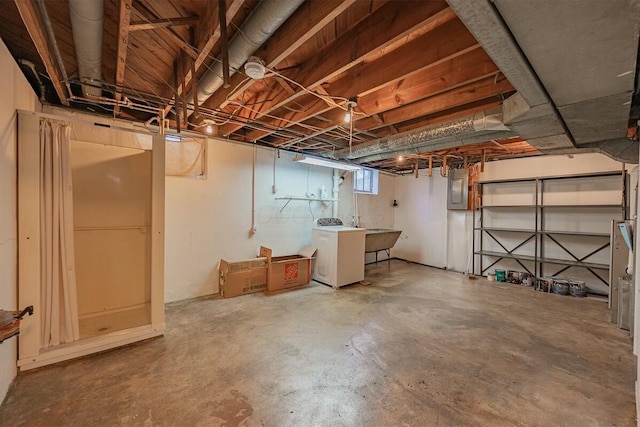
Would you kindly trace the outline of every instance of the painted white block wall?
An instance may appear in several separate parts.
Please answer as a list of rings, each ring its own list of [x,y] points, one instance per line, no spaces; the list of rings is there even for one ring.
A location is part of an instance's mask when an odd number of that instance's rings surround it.
[[[202,180],[172,177],[166,177],[166,223],[165,298],[166,302],[218,293],[218,263],[221,258],[233,261],[256,257],[260,245],[272,248],[275,255],[295,254],[302,247],[311,244],[311,231],[314,219],[333,216],[332,202],[291,201],[285,208],[286,200],[274,199],[283,196],[319,197],[321,187],[325,186],[329,198],[332,198],[333,169],[296,163],[292,161],[294,154],[280,151],[278,158],[274,149],[257,148],[255,221],[256,233],[250,237],[251,221],[251,188],[253,147],[210,138],[208,145],[208,177]],[[394,198],[394,177],[380,174],[379,179],[379,195],[358,195],[361,228],[392,228],[394,223],[394,210],[391,205]],[[353,188],[352,173],[347,173],[340,187],[338,210],[338,217],[350,226],[353,216]],[[277,193],[271,192],[275,181]]]
[[[471,211],[446,211],[447,179],[442,177],[436,171],[430,179],[425,172],[421,171],[418,180],[413,175],[396,178],[395,197],[400,205],[395,211],[394,228],[403,230],[403,235],[392,252],[393,256],[424,264],[441,267],[460,272],[467,272],[471,250],[472,216]],[[480,175],[480,180],[522,178],[539,176],[566,175],[593,172],[620,170],[623,164],[600,154],[577,154],[572,157],[566,156],[545,156],[489,162],[485,166],[485,172]]]
[[[0,39],[0,91],[2,98],[0,105],[0,308],[13,310],[17,309],[17,256],[16,179],[17,175],[16,140],[17,129],[16,122],[16,109],[35,111],[40,108],[37,97],[3,42]],[[17,351],[16,338],[12,338],[0,345],[0,402],[3,400],[10,385],[17,372],[16,364],[17,358]]]
[[[414,262],[441,268],[447,266],[447,248],[448,242],[447,229],[448,225],[447,212],[447,179],[439,175],[436,170],[432,177],[426,176],[426,171],[420,171],[418,179],[413,175],[402,176],[395,179],[395,198],[399,205],[395,210],[395,217],[394,228],[404,231],[392,251],[392,256]]]
[[[394,222],[395,209],[392,205],[395,198],[395,181],[397,177],[380,173],[378,176],[378,195],[364,194],[356,194],[357,200],[357,223],[360,228],[390,229],[394,228]],[[344,224],[349,226],[354,224],[354,216],[355,206],[353,186],[353,173],[349,172],[340,171],[345,179],[340,186],[339,201],[340,199],[338,217],[343,220]],[[370,263],[375,261],[375,254],[367,254],[365,258],[365,263]],[[387,259],[387,253],[381,252],[378,255],[378,261]]]
[[[276,197],[313,195],[318,198],[323,184],[331,197],[332,169],[296,163],[292,162],[293,154],[281,151],[278,159],[274,149],[257,148],[255,221],[256,233],[250,237],[251,221],[251,200],[253,147],[210,138],[208,145],[208,177],[202,180],[174,177],[166,177],[166,221],[165,298],[166,302],[218,293],[218,264],[221,258],[232,261],[256,257],[261,245],[272,248],[275,255],[294,254],[304,246],[311,244],[311,230],[314,218],[331,216],[332,206],[330,202],[291,201],[285,208],[286,200],[275,200]],[[275,159],[275,182],[277,193],[273,195],[274,171],[274,155]]]

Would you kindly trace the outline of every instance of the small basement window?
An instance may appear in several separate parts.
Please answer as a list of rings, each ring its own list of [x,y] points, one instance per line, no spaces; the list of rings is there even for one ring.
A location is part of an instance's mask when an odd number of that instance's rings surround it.
[[[177,135],[165,135],[165,175],[192,178],[206,178],[207,156],[207,138],[188,137]],[[136,133],[137,145],[131,147],[147,150],[152,150],[152,136],[149,134],[142,134]]]
[[[165,174],[169,176],[176,176],[194,178],[204,178],[206,175],[206,138],[177,137],[168,135],[165,139],[166,143]]]
[[[371,169],[362,169],[354,171],[354,192],[358,193],[367,194],[378,194],[378,171]]]

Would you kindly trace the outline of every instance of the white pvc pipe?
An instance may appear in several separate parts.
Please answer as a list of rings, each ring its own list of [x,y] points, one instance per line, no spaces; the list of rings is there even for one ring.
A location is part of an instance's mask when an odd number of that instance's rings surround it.
[[[637,165],[629,172],[630,179],[629,186],[631,190],[630,197],[630,206],[629,217],[633,222],[633,231],[634,241],[638,231],[636,226],[637,214],[638,192],[638,174],[639,170]],[[629,253],[628,263],[626,269],[627,274],[633,276],[634,272],[634,263],[635,255],[632,250]]]
[[[338,169],[333,169],[333,178],[332,197],[333,201],[332,210],[332,214],[333,218],[337,218],[339,214],[339,206],[338,202],[339,198],[339,192],[340,178]]]
[[[257,231],[255,223],[255,185],[256,167],[257,147],[258,146],[254,145],[252,156],[252,190],[251,213],[251,227],[249,231],[249,236],[252,237]]]

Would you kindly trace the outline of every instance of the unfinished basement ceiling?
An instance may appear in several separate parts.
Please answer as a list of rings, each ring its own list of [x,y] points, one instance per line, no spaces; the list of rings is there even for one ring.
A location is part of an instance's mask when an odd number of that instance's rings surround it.
[[[172,128],[207,133],[224,138],[335,158],[397,173],[409,173],[417,167],[440,166],[446,157],[448,165],[551,153],[599,151],[621,160],[638,162],[637,123],[638,118],[637,63],[638,39],[638,0],[624,0],[572,2],[546,1],[542,8],[535,2],[510,1],[340,0],[79,0],[0,1],[0,35],[38,92],[41,87],[28,64],[33,63],[43,84],[45,101],[129,120],[146,121],[165,113]],[[244,66],[251,56],[254,69],[264,66],[265,77],[254,80],[246,75]],[[90,73],[85,65],[97,56],[102,66]],[[351,122],[344,122],[350,99],[355,102]],[[102,36],[100,53],[91,47]],[[102,33],[95,16],[103,14]],[[224,63],[229,64],[229,77],[224,79]],[[98,34],[90,27],[97,21]]]

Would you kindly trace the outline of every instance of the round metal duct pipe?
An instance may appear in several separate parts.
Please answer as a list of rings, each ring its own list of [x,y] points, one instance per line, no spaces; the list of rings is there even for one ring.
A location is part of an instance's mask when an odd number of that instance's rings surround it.
[[[266,0],[259,4],[230,42],[228,51],[229,57],[230,75],[232,75],[255,53],[305,0]],[[197,97],[199,105],[203,104],[207,99],[223,85],[223,67],[221,61],[216,61],[209,72],[199,80],[197,88]],[[189,94],[188,102],[193,102],[193,94]]]
[[[78,71],[81,82],[86,83],[82,87],[83,96],[89,98],[102,96],[102,91],[100,87],[102,82],[102,50],[104,11],[103,0],[69,0],[70,17],[78,67]]]

